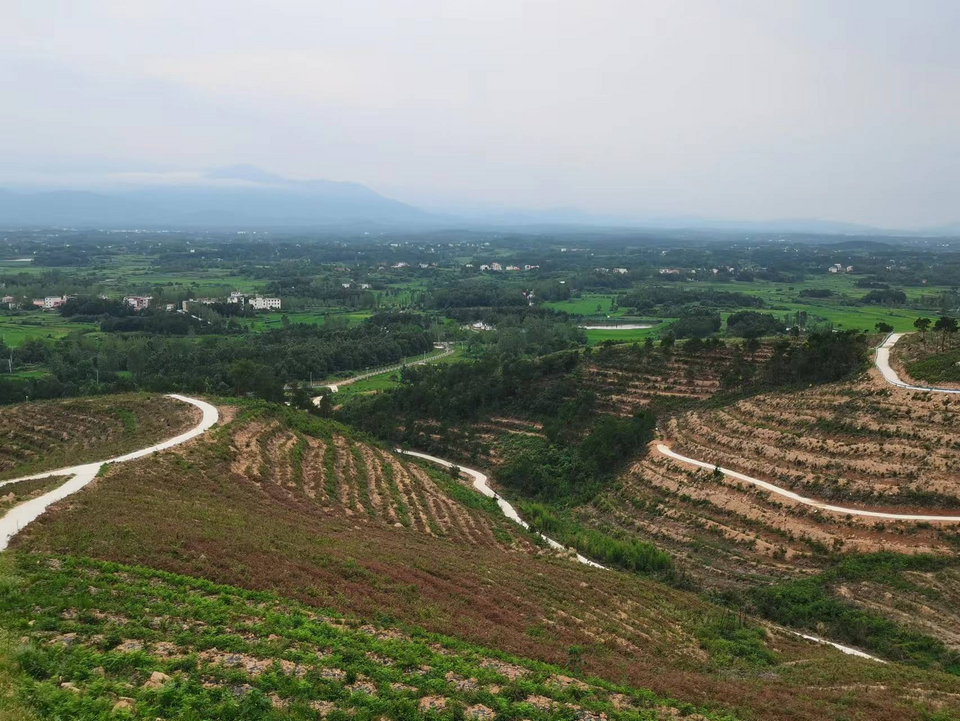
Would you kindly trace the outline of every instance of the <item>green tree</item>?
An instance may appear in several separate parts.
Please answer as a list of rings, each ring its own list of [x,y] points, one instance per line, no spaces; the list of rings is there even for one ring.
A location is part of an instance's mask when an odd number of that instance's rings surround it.
[[[957,319],[949,316],[941,316],[936,322],[933,327],[934,331],[939,332],[941,337],[940,346],[940,350],[942,353],[945,349],[947,336],[957,332],[958,330],[958,323]]]
[[[878,332],[884,334],[888,334],[893,332],[894,328],[893,326],[885,322],[881,322],[876,323],[875,327]]]
[[[916,319],[913,324],[916,329],[920,332],[922,342],[925,346],[925,335],[932,323],[931,319],[924,317]]]

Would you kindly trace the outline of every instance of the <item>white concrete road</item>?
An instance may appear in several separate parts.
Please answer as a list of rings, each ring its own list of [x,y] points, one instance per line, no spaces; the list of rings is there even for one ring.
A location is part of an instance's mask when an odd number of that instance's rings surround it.
[[[319,385],[314,387],[329,389],[333,393],[337,393],[340,386],[347,385],[376,376],[396,371],[408,366],[414,366],[433,362],[448,356],[455,352],[455,348],[447,346],[444,352],[419,360],[404,364],[400,364],[385,368],[377,369],[363,374],[339,381],[335,384]],[[318,405],[324,395],[319,395],[312,398],[314,405]]]
[[[487,497],[496,499],[501,510],[506,517],[528,530],[530,526],[519,516],[511,504],[497,494],[488,484],[488,477],[480,471],[460,466],[460,471],[472,479],[474,488]],[[846,654],[875,661],[881,663],[887,662],[860,650],[811,635],[802,633],[779,627],[784,632],[818,643],[829,645]],[[397,448],[396,452],[403,455],[407,455],[427,460],[447,468],[452,468],[455,464],[443,459],[423,453],[412,451],[407,451]],[[585,565],[603,570],[612,570],[587,558],[576,552],[576,560]],[[543,535],[539,534],[555,550],[568,551],[563,545]]]
[[[194,405],[202,410],[202,418],[198,425],[186,432],[154,446],[103,461],[79,465],[0,482],[1,487],[22,481],[59,476],[67,477],[66,482],[53,490],[10,509],[0,520],[0,551],[6,549],[10,539],[31,522],[40,516],[50,505],[79,491],[93,480],[104,465],[134,460],[175,446],[197,437],[214,425],[219,419],[218,410],[212,405],[200,400],[174,394],[167,396]]]
[[[930,392],[952,394],[960,394],[960,389],[952,389],[913,385],[903,382],[889,363],[890,353],[893,347],[906,333],[891,333],[876,350],[875,363],[885,380],[893,385],[906,389]]]
[[[472,479],[474,488],[486,497],[496,499],[498,505],[505,516],[529,531],[529,524],[522,519],[511,504],[497,494],[488,484],[488,477],[479,471],[461,466],[458,466],[461,472]],[[403,455],[407,455],[427,460],[447,468],[452,468],[455,464],[443,459],[419,452],[402,450],[398,448],[396,452]],[[577,553],[576,558],[578,562],[596,568],[608,570],[603,566]],[[542,534],[538,534],[553,549],[563,551],[569,551],[566,547]]]
[[[720,467],[719,472],[728,477],[754,485],[770,492],[809,506],[832,513],[899,521],[938,522],[960,522],[960,515],[908,514],[865,510],[827,504],[806,497],[771,483],[728,469]],[[957,394],[960,390],[911,385],[903,382],[889,364],[890,350],[905,333],[896,333],[891,335],[876,349],[875,364],[885,380],[898,387],[917,391]],[[677,453],[661,442],[656,448],[660,453],[674,460],[710,470],[717,470],[716,464],[687,457]]]

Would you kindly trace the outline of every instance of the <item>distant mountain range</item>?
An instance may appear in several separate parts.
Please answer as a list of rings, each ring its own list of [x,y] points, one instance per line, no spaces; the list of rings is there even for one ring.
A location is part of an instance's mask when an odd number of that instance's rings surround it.
[[[209,172],[194,185],[156,185],[110,193],[65,190],[25,193],[0,190],[0,223],[8,225],[58,225],[88,227],[280,227],[308,227],[362,223],[397,224],[435,224],[432,215],[415,207],[387,198],[360,184],[322,180],[292,180],[272,175],[251,166],[238,166]]]
[[[304,228],[378,226],[412,228],[535,228],[541,231],[554,228],[679,230],[684,229],[728,233],[763,232],[822,235],[887,236],[960,236],[960,223],[925,229],[886,229],[857,224],[814,219],[783,219],[763,221],[724,220],[689,216],[634,218],[594,215],[575,208],[540,209],[468,208],[433,213],[386,197],[361,184],[323,180],[294,180],[275,175],[247,164],[208,171],[186,184],[155,184],[117,191],[57,190],[41,192],[17,192],[0,189],[0,226],[62,226],[86,228]]]

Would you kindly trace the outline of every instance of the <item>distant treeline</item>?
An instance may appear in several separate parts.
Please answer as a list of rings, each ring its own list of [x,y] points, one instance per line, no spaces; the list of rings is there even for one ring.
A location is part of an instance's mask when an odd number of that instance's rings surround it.
[[[335,372],[360,370],[399,361],[404,357],[420,354],[432,348],[431,336],[422,317],[408,314],[375,315],[360,325],[350,328],[296,324],[242,337],[219,336],[195,338],[123,336],[106,338],[68,337],[52,343],[33,341],[16,350],[25,362],[46,364],[53,376],[41,379],[12,379],[0,377],[0,402],[17,402],[29,398],[47,398],[142,388],[155,391],[180,391],[215,394],[254,394],[273,401],[284,401],[283,385],[288,382],[321,379]],[[156,318],[170,318],[169,322],[180,322],[184,315],[160,314]],[[125,322],[142,318],[132,317],[111,322]]]
[[[678,316],[682,308],[693,304],[709,308],[763,308],[765,304],[761,297],[740,292],[711,289],[687,289],[680,287],[650,287],[636,289],[619,297],[617,303],[622,308],[634,308],[637,312],[665,317]]]

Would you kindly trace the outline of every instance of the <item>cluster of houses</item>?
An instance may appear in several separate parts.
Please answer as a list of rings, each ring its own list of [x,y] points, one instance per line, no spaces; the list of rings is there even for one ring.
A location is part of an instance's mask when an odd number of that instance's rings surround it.
[[[833,274],[852,273],[854,269],[852,265],[848,266],[843,266],[840,262],[832,265],[828,268],[828,272]]]
[[[678,268],[667,267],[658,269],[659,275],[679,275],[684,274],[697,275],[697,271],[695,269],[685,270]],[[717,275],[722,271],[732,275],[737,271],[734,267],[728,267],[724,268],[710,268],[712,275]],[[617,272],[621,272],[621,269],[613,269]]]
[[[607,274],[611,272],[623,275],[628,273],[628,269],[620,267],[614,268],[612,270],[608,268],[599,267],[594,269],[597,273]]]
[[[235,290],[225,301],[233,304],[248,305],[255,310],[281,310],[281,298],[248,295]],[[34,306],[43,310],[56,310],[75,295],[63,295],[61,296],[49,296],[31,300]],[[137,311],[148,309],[153,301],[153,296],[131,295],[123,296],[123,302]],[[210,305],[222,301],[212,298],[200,298],[193,300],[185,300],[180,303],[180,308],[174,303],[164,303],[164,310],[171,312],[178,310],[187,311],[189,303],[196,303]],[[1,297],[0,301],[10,309],[15,309],[17,305],[16,298],[10,295]],[[359,287],[370,287],[366,283]]]
[[[371,284],[367,283],[356,283],[352,282],[346,282],[341,284],[344,289],[349,289],[354,288],[362,290],[367,290],[371,289]]]
[[[401,261],[389,266],[393,269],[400,269],[408,267],[411,267],[409,263]],[[430,264],[421,262],[416,265],[421,269],[427,269],[438,265],[435,263],[430,263]]]
[[[33,299],[31,304],[44,310],[49,310],[58,308],[71,298],[76,296],[68,295],[64,295],[62,296],[49,296],[42,298]]]
[[[522,267],[515,265],[510,265],[504,266],[497,262],[493,262],[489,264],[481,264],[478,269],[482,272],[488,271],[489,272],[505,272],[527,271],[539,269],[540,265],[533,265],[527,264]],[[475,267],[473,263],[468,263],[463,267],[471,269]]]

